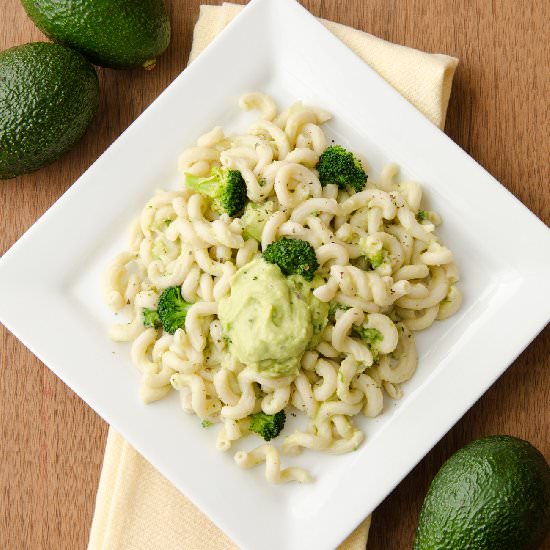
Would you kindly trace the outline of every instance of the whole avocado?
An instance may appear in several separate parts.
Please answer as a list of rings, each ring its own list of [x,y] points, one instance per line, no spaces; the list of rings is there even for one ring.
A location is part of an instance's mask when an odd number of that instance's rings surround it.
[[[99,98],[99,82],[94,68],[81,54],[58,44],[38,42],[22,45],[0,52],[0,179],[7,179],[36,170],[54,161],[73,146],[84,134],[97,109]]]
[[[419,550],[525,550],[538,548],[550,528],[550,468],[543,455],[528,442],[509,436],[493,436],[473,442],[457,452],[444,464],[432,482],[422,508],[413,548]]]
[[[22,4],[30,18],[52,40],[78,50],[96,65],[118,69],[138,67],[153,68],[157,57],[166,49],[170,41],[170,22],[162,0],[22,0]]]

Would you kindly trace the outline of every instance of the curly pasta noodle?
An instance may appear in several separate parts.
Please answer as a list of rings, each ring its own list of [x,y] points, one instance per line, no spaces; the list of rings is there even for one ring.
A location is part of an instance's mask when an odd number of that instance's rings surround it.
[[[356,450],[365,437],[353,421],[356,416],[376,417],[384,411],[384,393],[396,400],[403,394],[401,385],[412,377],[417,367],[417,353],[413,333],[457,313],[463,299],[457,284],[459,276],[452,252],[439,241],[434,229],[442,222],[436,212],[422,209],[422,188],[417,183],[400,179],[397,165],[387,165],[377,179],[370,177],[363,191],[354,193],[331,184],[322,186],[315,166],[329,142],[321,125],[332,117],[325,110],[298,102],[279,113],[274,99],[257,91],[241,96],[239,106],[260,116],[244,134],[228,135],[218,126],[199,137],[195,145],[183,151],[177,162],[180,172],[205,177],[217,166],[240,171],[246,186],[248,199],[267,211],[257,239],[246,234],[244,219],[217,213],[209,198],[185,187],[175,191],[156,190],[131,227],[128,250],[117,255],[106,270],[102,282],[103,299],[110,309],[127,320],[113,325],[109,333],[112,340],[131,343],[129,356],[141,375],[140,394],[146,404],[162,398],[173,390],[178,391],[183,411],[196,415],[204,422],[219,424],[215,447],[226,452],[250,434],[250,415],[262,412],[269,415],[294,407],[308,419],[305,425],[282,439],[282,454],[296,455],[306,448],[335,454]],[[218,301],[229,295],[235,271],[255,260],[267,246],[283,237],[307,240],[315,249],[319,265],[312,295],[331,308],[315,342],[303,355],[297,373],[282,377],[268,377],[234,359],[218,316]],[[235,462],[245,470],[264,463],[266,479],[271,483],[308,482],[312,476],[300,468],[281,468],[281,451],[271,442],[234,455]],[[156,310],[163,290],[178,286],[184,300],[191,303],[183,324],[172,334],[145,323],[145,313]]]
[[[301,483],[311,482],[311,477],[308,472],[300,468],[291,468],[281,469],[280,459],[280,455],[276,448],[271,444],[265,444],[255,448],[249,452],[241,451],[237,452],[234,456],[235,461],[242,469],[248,469],[265,462],[265,475],[267,480],[272,484],[285,483],[291,481],[297,481]]]

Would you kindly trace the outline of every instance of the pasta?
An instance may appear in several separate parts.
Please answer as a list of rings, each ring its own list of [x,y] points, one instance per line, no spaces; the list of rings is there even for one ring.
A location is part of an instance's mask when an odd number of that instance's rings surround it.
[[[335,454],[356,450],[365,437],[353,422],[359,414],[371,418],[382,413],[385,394],[396,400],[402,395],[401,385],[412,377],[418,365],[414,333],[454,314],[461,306],[458,271],[451,250],[442,244],[434,231],[441,220],[435,212],[421,210],[422,189],[416,182],[399,181],[397,165],[388,165],[377,180],[369,179],[362,190],[343,189],[334,183],[322,184],[316,167],[328,143],[322,124],[331,118],[325,110],[298,103],[279,113],[273,99],[260,92],[244,94],[238,103],[243,110],[256,110],[261,117],[243,135],[226,135],[220,126],[199,137],[195,145],[179,155],[178,168],[187,177],[207,177],[219,168],[240,172],[251,205],[265,216],[255,235],[245,213],[239,217],[221,213],[210,198],[186,185],[175,191],[157,190],[131,228],[129,250],[118,254],[103,275],[103,300],[112,311],[126,315],[127,322],[111,326],[110,338],[131,344],[130,358],[141,374],[140,395],[146,404],[162,398],[172,391],[178,392],[183,410],[199,417],[204,425],[219,424],[216,447],[225,452],[254,430],[250,420],[258,414],[273,415],[293,407],[308,417],[303,429],[284,436],[280,450],[271,442],[234,454],[235,463],[245,470],[265,463],[265,477],[270,483],[309,482],[312,476],[300,468],[281,468],[281,455],[296,455],[306,448]],[[234,352],[235,343],[229,339],[220,306],[233,293],[236,274],[259,261],[267,247],[283,238],[300,239],[314,247],[318,265],[309,296],[325,314],[310,328],[309,345],[293,358],[296,368],[275,371],[242,361]],[[189,305],[175,330],[164,329],[149,316],[159,315],[164,292],[175,287]]]

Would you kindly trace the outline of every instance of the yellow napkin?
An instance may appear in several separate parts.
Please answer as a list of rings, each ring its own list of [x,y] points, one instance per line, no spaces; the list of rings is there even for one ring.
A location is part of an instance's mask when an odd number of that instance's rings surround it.
[[[88,550],[235,550],[234,543],[178,491],[119,435],[112,428],[108,436],[103,467],[96,499],[96,507],[91,529]],[[441,54],[431,54],[390,43],[360,31],[336,23],[322,20],[324,25],[374,69],[437,126],[443,127],[454,73],[458,60]],[[222,6],[201,6],[199,19],[195,27],[190,62],[194,59],[241,10],[241,6],[226,3]],[[340,546],[340,550],[365,550],[371,520],[370,515]]]
[[[439,127],[443,128],[455,70],[459,60],[446,55],[428,53],[391,43],[356,29],[326,20],[320,20],[328,29],[379,74],[430,120]],[[234,18],[242,10],[242,6],[226,3],[221,6],[201,6],[199,19],[195,27],[192,48],[189,61],[193,61],[206,47]]]

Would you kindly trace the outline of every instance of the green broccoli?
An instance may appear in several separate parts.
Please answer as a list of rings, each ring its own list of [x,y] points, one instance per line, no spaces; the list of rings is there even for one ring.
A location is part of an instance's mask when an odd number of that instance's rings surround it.
[[[421,222],[429,219],[429,213],[423,210],[419,210],[417,214],[416,213],[416,218],[418,222]]]
[[[359,249],[363,252],[367,265],[367,269],[374,270],[384,263],[385,257],[384,251],[381,243],[370,236],[366,238],[362,237],[359,241]]]
[[[182,297],[180,287],[175,286],[167,288],[163,291],[159,298],[158,306],[157,310],[159,319],[165,331],[170,334],[174,334],[178,328],[183,328],[188,311],[193,304],[186,302]]]
[[[215,209],[231,216],[239,214],[244,208],[247,198],[247,191],[245,182],[241,174],[238,170],[231,170],[223,168],[214,168],[209,177],[200,177],[189,174],[185,174],[185,186],[209,197],[213,200]]]
[[[143,308],[143,325],[149,327],[160,328],[161,324],[159,316],[157,311],[152,309],[147,308]]]
[[[377,251],[379,252],[369,255],[364,256],[367,260],[369,267],[373,270],[380,266],[384,261],[384,254],[382,250]]]
[[[269,415],[262,412],[251,415],[250,431],[254,432],[260,436],[266,441],[269,441],[278,436],[283,429],[286,419],[286,413],[282,410],[273,415]]]
[[[207,428],[213,425],[213,423],[205,419],[203,421],[202,419],[201,425],[203,428]]]
[[[243,226],[243,236],[246,238],[252,238],[260,242],[263,229],[269,217],[274,212],[274,204],[271,200],[262,204],[248,202],[241,217],[241,222]]]
[[[361,338],[366,343],[370,350],[375,361],[379,360],[378,359],[378,342],[383,341],[383,334],[379,330],[372,328],[368,328],[363,325],[353,325],[352,330],[352,334],[357,337]]]
[[[325,186],[332,183],[337,184],[339,188],[344,190],[349,186],[356,192],[360,192],[365,186],[368,177],[363,168],[361,162],[353,153],[338,145],[334,145],[327,148],[321,155],[316,167],[318,171],[321,185]]]
[[[362,325],[360,326],[354,325],[352,329],[353,333],[357,336],[364,340],[369,346],[376,345],[376,343],[383,340],[383,334],[379,330],[372,328],[368,328]]]
[[[268,262],[277,265],[281,270],[284,275],[299,275],[308,281],[312,281],[315,273],[319,266],[314,248],[308,242],[298,239],[293,239],[283,238],[267,246],[263,253],[263,258]]]

